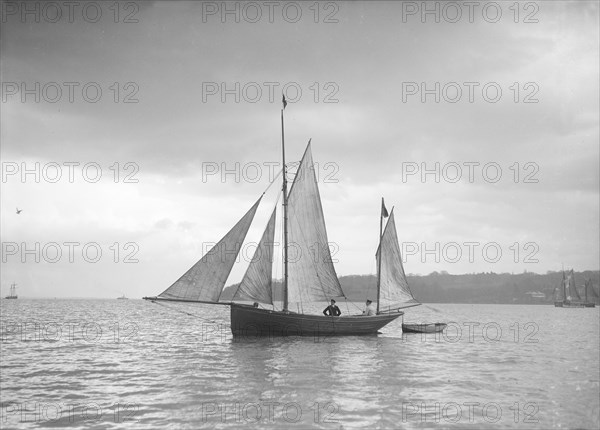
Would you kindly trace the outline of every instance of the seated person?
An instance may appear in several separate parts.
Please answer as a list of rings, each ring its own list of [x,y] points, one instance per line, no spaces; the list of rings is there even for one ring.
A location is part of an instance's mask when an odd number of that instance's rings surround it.
[[[376,311],[375,307],[373,305],[371,300],[367,300],[366,303],[366,308],[364,312],[363,310],[363,315],[368,316],[374,316],[377,314]]]

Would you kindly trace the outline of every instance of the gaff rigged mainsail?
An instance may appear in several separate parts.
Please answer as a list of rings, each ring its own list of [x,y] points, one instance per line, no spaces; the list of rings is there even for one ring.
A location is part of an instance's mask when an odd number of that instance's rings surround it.
[[[309,141],[287,199],[288,211],[288,298],[289,302],[327,301],[334,297],[342,297],[344,294],[335,271],[329,249],[327,234],[318,186]]]
[[[381,249],[381,254],[380,289],[380,309],[395,309],[419,305],[420,303],[415,300],[408,284],[404,270],[397,235],[394,219],[393,208],[382,236],[380,247],[377,252],[376,258],[379,259]]]
[[[573,293],[579,302],[580,300],[581,302],[581,297],[577,289],[576,282],[575,284],[575,279],[574,270],[572,269],[570,274],[568,278],[569,278],[570,281],[569,286],[571,288],[569,288]],[[572,283],[572,287],[571,285]]]
[[[253,206],[223,238],[182,276],[161,294],[158,298],[177,300],[196,301],[217,302],[239,252],[253,219],[258,206],[262,198],[262,195]]]
[[[276,207],[271,216],[246,272],[232,300],[252,300],[267,304],[273,304],[272,295],[272,276],[273,254],[276,212]]]

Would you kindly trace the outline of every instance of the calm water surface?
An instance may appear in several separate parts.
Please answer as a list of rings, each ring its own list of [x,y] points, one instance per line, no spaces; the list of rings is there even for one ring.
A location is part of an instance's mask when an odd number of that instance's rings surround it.
[[[1,300],[0,422],[2,428],[327,428],[507,428],[532,429],[599,428],[599,308],[564,309],[547,306],[435,304],[406,310],[405,322],[449,322],[445,335],[402,335],[400,319],[384,328],[379,336],[316,339],[312,338],[233,339],[229,330],[229,307],[176,304],[166,306],[135,300],[21,300]]]

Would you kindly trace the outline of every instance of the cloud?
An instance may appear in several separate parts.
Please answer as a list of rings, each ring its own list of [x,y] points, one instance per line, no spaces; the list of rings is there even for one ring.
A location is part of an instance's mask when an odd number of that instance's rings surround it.
[[[23,23],[11,15],[1,29],[3,96],[1,119],[3,174],[9,166],[62,165],[63,178],[57,183],[20,177],[21,171],[2,182],[2,232],[9,241],[85,239],[103,244],[137,242],[146,262],[114,270],[144,295],[148,282],[166,283],[201,256],[203,243],[218,240],[269,185],[281,166],[280,94],[286,86],[289,104],[285,112],[286,161],[298,161],[311,137],[330,239],[338,244],[339,274],[373,272],[373,251],[377,244],[379,198],[395,206],[401,242],[497,241],[507,248],[517,241],[522,251],[518,259],[506,259],[493,271],[554,270],[560,262],[595,269],[600,255],[597,242],[599,210],[599,100],[598,5],[594,3],[544,3],[531,24],[523,21],[533,11],[522,6],[516,23],[513,9],[501,3],[503,18],[493,25],[477,10],[472,24],[465,15],[456,23],[421,19],[420,13],[403,20],[403,3],[338,3],[339,10],[321,8],[319,16],[302,3],[302,18],[295,24],[277,8],[270,23],[267,14],[254,24],[241,11],[238,19],[207,14],[204,3],[143,2],[135,14],[136,23],[123,23],[125,9],[116,24],[107,6],[99,23],[92,24],[82,19]],[[42,280],[58,286],[57,277],[69,273],[61,292],[79,294],[77,279],[91,267],[85,262],[75,266],[45,265]],[[460,263],[411,261],[409,272],[422,273],[445,269],[452,273],[490,270],[488,262]],[[538,243],[539,264],[523,265],[523,243]],[[12,263],[2,285],[39,269]],[[99,183],[88,181],[81,173],[87,162],[99,165],[103,174]],[[100,270],[89,288],[123,282]],[[280,185],[278,178],[263,206],[272,208]],[[78,163],[74,181],[69,183],[67,163]],[[497,165],[503,176],[496,182],[489,179]],[[13,218],[14,206],[24,207],[23,218]],[[457,182],[450,176],[457,165],[463,170]],[[408,95],[406,86],[414,83],[420,92]],[[491,103],[496,87],[502,90],[499,100]],[[97,87],[102,91],[98,100],[91,103]],[[423,103],[421,90],[436,89],[426,96]],[[328,15],[338,22],[322,22]]]

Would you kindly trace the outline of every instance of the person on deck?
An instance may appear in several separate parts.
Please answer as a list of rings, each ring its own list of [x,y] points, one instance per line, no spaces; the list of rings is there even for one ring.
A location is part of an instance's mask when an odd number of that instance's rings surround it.
[[[333,299],[331,299],[331,303],[323,312],[324,315],[337,316],[341,315],[341,312],[339,308],[335,305],[336,301]]]
[[[374,306],[373,305],[371,300],[367,300],[366,303],[366,308],[364,312],[363,310],[363,315],[366,316],[375,316],[376,314],[376,310]]]

